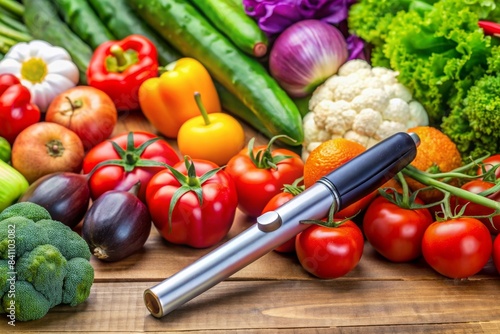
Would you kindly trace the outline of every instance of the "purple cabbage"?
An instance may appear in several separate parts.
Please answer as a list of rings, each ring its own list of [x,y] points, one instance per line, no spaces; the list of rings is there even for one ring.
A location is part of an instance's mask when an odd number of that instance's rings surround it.
[[[274,38],[285,29],[296,22],[307,19],[317,19],[334,25],[338,24],[346,19],[348,14],[348,8],[355,0],[243,0],[243,5],[248,16],[252,17],[256,20],[260,27],[270,38]]]

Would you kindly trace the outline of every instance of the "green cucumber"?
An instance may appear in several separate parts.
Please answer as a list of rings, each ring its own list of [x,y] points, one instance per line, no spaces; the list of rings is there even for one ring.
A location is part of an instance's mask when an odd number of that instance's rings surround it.
[[[130,0],[131,4],[137,11],[139,15],[170,43],[185,56],[197,59],[205,66],[213,78],[233,94],[249,108],[253,114],[249,117],[255,117],[264,125],[266,133],[274,135],[285,135],[293,139],[281,138],[284,143],[297,146],[303,142],[303,133],[302,120],[299,110],[292,100],[271,76],[258,60],[245,54],[205,19],[196,8],[183,0]]]
[[[7,139],[0,137],[0,160],[4,161],[5,162],[9,162],[11,157],[11,146]]]
[[[63,19],[79,37],[95,50],[101,44],[110,40],[116,39],[100,20],[90,5],[87,0],[52,0],[57,8],[59,13]]]
[[[205,0],[201,1],[193,0],[189,1],[200,10],[219,31],[226,35],[234,44],[244,52],[252,56],[258,57],[262,57],[267,53],[268,45],[268,40],[267,36],[259,27],[256,22],[245,13],[241,3],[237,6],[234,0]]]
[[[151,40],[157,49],[159,61],[161,65],[166,65],[180,58],[181,54],[171,46],[152,29],[140,18],[136,15],[134,11],[130,6],[127,0],[89,0],[90,5],[92,6],[101,20],[107,27],[117,38],[122,39],[132,34],[139,34]]]
[[[36,39],[44,40],[53,45],[61,47],[67,50],[80,72],[80,84],[86,84],[86,71],[93,53],[91,47],[84,42],[79,36],[75,34],[57,14],[57,10],[53,3],[49,0],[22,0],[25,7],[23,19],[31,35]]]

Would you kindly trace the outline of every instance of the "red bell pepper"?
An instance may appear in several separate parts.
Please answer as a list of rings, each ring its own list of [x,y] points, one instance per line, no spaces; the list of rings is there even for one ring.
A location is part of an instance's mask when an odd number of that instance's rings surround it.
[[[115,104],[116,108],[121,111],[125,111],[134,110],[139,108],[138,91],[141,84],[147,79],[158,76],[158,61],[157,50],[155,46],[150,40],[143,36],[137,34],[133,34],[119,41],[110,41],[102,43],[94,52],[90,61],[87,71],[87,78],[88,84],[103,91],[109,95]]]
[[[41,114],[39,109],[35,104],[31,103],[31,94],[28,88],[22,85],[17,77],[11,74],[0,74],[0,136],[3,137],[12,144],[19,133],[27,127],[39,121]]]

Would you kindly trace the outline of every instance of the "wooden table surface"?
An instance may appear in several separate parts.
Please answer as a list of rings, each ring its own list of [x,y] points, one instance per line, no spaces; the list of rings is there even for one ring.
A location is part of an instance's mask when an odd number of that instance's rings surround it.
[[[438,275],[421,260],[412,263],[400,264],[389,263],[376,254],[369,244],[365,245],[363,256],[358,266],[345,277],[332,280],[320,280],[307,274],[294,256],[271,252],[219,284],[159,320],[151,316],[143,301],[143,292],[196,260],[211,249],[201,250],[169,244],[161,239],[154,227],[143,251],[119,262],[105,263],[92,258],[92,263],[95,269],[95,281],[88,301],[76,307],[56,306],[43,319],[24,323],[17,321],[15,327],[8,326],[7,321],[0,322],[0,333],[84,332],[107,333],[143,332],[250,333],[494,333],[500,333],[500,279],[491,262],[477,275],[467,280],[451,280]],[[140,114],[121,115],[115,134],[133,130],[155,131]],[[226,239],[230,239],[255,222],[238,212],[233,227]],[[257,136],[257,142],[266,140],[247,128],[248,137]]]

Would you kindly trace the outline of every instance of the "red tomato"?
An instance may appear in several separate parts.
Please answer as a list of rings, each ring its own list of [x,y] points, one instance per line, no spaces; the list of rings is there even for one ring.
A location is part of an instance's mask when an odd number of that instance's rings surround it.
[[[296,195],[304,190],[304,187],[301,187],[292,185],[290,186],[294,188],[287,188],[283,191],[274,196],[267,204],[263,210],[262,214],[267,212],[272,211],[289,201],[296,196]],[[275,248],[274,250],[281,253],[291,253],[295,251],[295,236],[283,244]]]
[[[81,139],[85,149],[88,150],[97,144],[108,138],[112,133],[117,121],[117,111],[113,102],[107,94],[96,88],[89,86],[76,86],[61,93],[54,98],[47,109],[45,116],[46,121],[60,124],[74,131]]]
[[[229,175],[222,169],[205,180],[200,180],[202,175],[218,167],[212,162],[205,160],[193,160],[195,175],[189,177],[189,182],[195,184],[199,181],[202,193],[202,205],[194,190],[189,190],[179,197],[172,211],[171,221],[169,221],[169,208],[173,199],[178,193],[179,189],[183,186],[170,170],[164,170],[155,175],[148,184],[146,192],[147,203],[154,224],[164,239],[173,243],[187,245],[197,248],[204,248],[212,246],[222,240],[227,234],[233,222],[238,202],[236,189],[233,181]],[[182,161],[173,166],[181,174],[188,175],[185,165]]]
[[[405,262],[413,260],[417,258],[421,255],[421,244],[424,233],[428,226],[433,222],[433,218],[428,210],[424,208],[420,209],[408,209],[402,208],[383,197],[379,196],[370,204],[363,218],[363,229],[368,242],[372,245],[375,250],[387,259],[394,262]],[[419,205],[424,203],[417,199]]]
[[[172,165],[180,161],[179,157],[173,148],[169,145],[167,141],[160,139],[155,135],[147,132],[136,131],[116,136],[93,147],[87,154],[84,159],[83,166],[83,171],[86,175],[97,165],[106,161],[109,163],[114,161],[115,164],[106,165],[97,169],[90,178],[89,182],[92,198],[96,199],[105,192],[109,190],[123,190],[127,191],[140,180],[141,183],[138,197],[145,202],[145,193],[147,184],[153,175],[165,169],[163,166],[145,166],[148,164],[161,163]],[[155,140],[146,147],[143,149],[139,147],[149,140]],[[121,148],[118,152],[113,145],[113,142]]]
[[[495,210],[473,202],[469,202],[468,200],[457,197],[452,199],[452,205],[456,203],[457,205],[457,210],[465,206],[464,216],[486,216],[492,214]],[[476,179],[465,183],[461,188],[475,194],[477,194],[487,190],[493,187],[494,183]],[[492,234],[498,234],[500,231],[500,215],[496,215],[490,219],[488,218],[477,218],[482,222],[483,222]],[[486,197],[495,201],[500,202],[500,192],[496,192]]]
[[[486,171],[490,170],[494,165],[496,165],[500,164],[500,154],[495,154],[483,160],[484,166],[483,166]],[[495,170],[495,174],[496,178],[500,178],[500,167]],[[481,166],[480,166],[477,171],[477,175],[482,175],[483,173]]]
[[[349,220],[336,227],[328,227],[317,225],[313,225],[297,235],[296,240],[296,251],[299,261],[304,269],[308,272],[317,277],[325,279],[337,278],[345,275],[351,271],[359,262],[362,255],[364,244],[364,240],[362,232],[358,226],[353,222]]]
[[[279,148],[271,151],[264,145],[253,148],[254,155],[261,151],[260,157],[264,158],[260,161],[256,161],[250,157],[248,148],[243,149],[229,161],[225,169],[235,181],[239,202],[239,209],[244,213],[252,217],[256,217],[260,215],[262,211],[271,198],[280,192],[284,184],[291,184],[298,178],[303,176],[303,172],[304,164],[299,155],[289,150],[283,148]],[[274,169],[272,160],[281,155],[292,156],[276,163]]]
[[[500,273],[500,236],[496,236],[493,243],[493,250],[492,254],[493,262],[498,273]]]
[[[422,252],[425,260],[433,269],[444,276],[451,278],[466,278],[474,275],[480,271],[488,261],[492,252],[492,242],[490,233],[483,223],[474,218],[460,217],[462,218],[454,218],[439,222],[435,222],[430,225],[425,232],[422,242]]]

